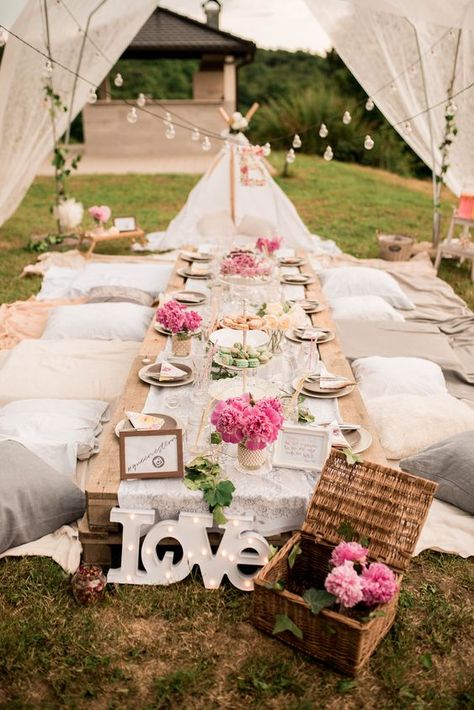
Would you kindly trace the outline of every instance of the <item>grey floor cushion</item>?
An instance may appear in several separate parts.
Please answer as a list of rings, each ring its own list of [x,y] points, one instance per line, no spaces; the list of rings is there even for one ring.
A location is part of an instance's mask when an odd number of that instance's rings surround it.
[[[60,474],[20,443],[10,440],[0,441],[0,553],[8,549],[39,538],[54,531],[62,525],[76,520],[85,513],[85,495],[70,479]]]
[[[436,443],[416,454],[400,461],[400,467],[405,471],[437,482],[439,486],[434,496],[474,515],[474,431],[467,431]]]

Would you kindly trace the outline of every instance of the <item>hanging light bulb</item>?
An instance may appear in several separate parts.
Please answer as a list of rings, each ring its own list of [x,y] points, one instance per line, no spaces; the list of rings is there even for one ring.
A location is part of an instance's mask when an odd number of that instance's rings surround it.
[[[392,92],[396,92],[397,90],[396,84],[393,81],[390,85],[390,91]]]
[[[172,117],[169,111],[166,111],[163,121],[167,123],[171,123],[172,121]]]
[[[319,135],[322,139],[323,138],[327,137],[329,131],[328,130],[327,126],[323,123],[322,123],[319,130]]]
[[[263,155],[264,157],[268,157],[270,155],[271,151],[271,146],[269,142],[268,142],[264,144],[263,149]]]
[[[371,150],[374,146],[374,141],[371,137],[370,135],[366,135],[364,141],[364,148],[367,150]]]
[[[51,75],[53,71],[53,65],[50,59],[47,59],[44,65],[43,72],[43,76],[47,77]]]
[[[410,67],[409,72],[410,70],[410,74],[414,75],[416,72],[417,71],[416,64],[412,64]]]
[[[302,142],[300,136],[297,134],[296,133],[293,139],[292,146],[295,149],[297,149],[301,147],[302,146]]]
[[[346,125],[350,124],[352,117],[349,111],[347,110],[346,110],[343,115],[342,120],[343,124]]]
[[[286,163],[291,164],[295,162],[296,157],[295,152],[293,148],[290,148],[287,153],[286,158]]]
[[[211,143],[208,136],[205,136],[201,144],[202,150],[206,152],[208,152],[211,148]]]
[[[200,134],[198,129],[196,128],[194,128],[191,133],[191,139],[194,143],[195,142],[199,141],[200,137]]]
[[[117,73],[114,79],[114,85],[119,88],[122,87],[124,82],[123,79],[122,75],[119,73]]]
[[[224,147],[226,151],[229,151],[231,147],[230,141],[226,140],[224,142]]]
[[[323,155],[324,160],[329,161],[330,161],[333,159],[334,155],[331,146],[327,146],[327,147]]]
[[[137,123],[138,117],[137,111],[135,107],[131,107],[131,108],[127,114],[127,121],[131,124]]]
[[[165,135],[167,139],[171,140],[175,138],[176,132],[173,124],[168,124],[165,131]]]
[[[97,96],[96,89],[95,89],[91,87],[88,95],[87,100],[89,104],[95,104],[98,98]]]
[[[365,108],[367,111],[371,111],[374,109],[375,105],[373,100],[370,96],[365,103]]]
[[[0,47],[2,47],[5,45],[8,38],[8,32],[2,28],[0,28]]]
[[[403,128],[404,132],[408,134],[412,133],[412,126],[410,122],[411,121],[405,121],[403,124]]]
[[[144,94],[140,92],[137,98],[136,103],[138,107],[143,108],[146,104],[146,98]]]
[[[457,111],[458,107],[457,106],[454,102],[453,100],[450,100],[446,108],[446,113],[450,115],[454,115]]]

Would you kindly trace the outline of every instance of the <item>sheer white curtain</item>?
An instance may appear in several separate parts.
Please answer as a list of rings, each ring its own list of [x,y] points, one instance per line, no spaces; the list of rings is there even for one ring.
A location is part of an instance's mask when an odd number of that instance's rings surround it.
[[[51,57],[66,67],[76,71],[83,35],[89,15],[97,8],[89,27],[88,35],[104,54],[99,53],[92,43],[86,39],[80,70],[81,76],[95,85],[99,84],[158,4],[158,0],[70,0],[30,0],[10,30],[47,55],[45,4],[48,17]],[[44,58],[10,34],[0,68],[0,225],[10,216],[19,204],[34,178],[40,165],[52,150],[53,140],[51,120],[44,92]],[[66,106],[70,107],[74,75],[53,63],[52,81],[54,90]],[[72,115],[77,115],[86,101],[91,85],[86,80],[78,79]],[[56,132],[59,137],[66,131],[68,114],[64,112],[56,117]]]
[[[454,83],[454,93],[474,81],[474,2],[469,0],[332,0],[305,0],[315,17],[329,36],[336,50],[367,93],[390,122],[395,125],[421,112],[444,99],[453,76],[457,44],[459,39],[459,45]],[[446,182],[453,192],[459,195],[464,183],[474,177],[474,87],[453,99],[457,106],[456,121],[458,133],[450,149]],[[440,144],[443,138],[445,126],[445,102],[440,106],[411,120],[408,133],[402,124],[395,126],[398,132],[429,167],[438,171],[441,163]]]

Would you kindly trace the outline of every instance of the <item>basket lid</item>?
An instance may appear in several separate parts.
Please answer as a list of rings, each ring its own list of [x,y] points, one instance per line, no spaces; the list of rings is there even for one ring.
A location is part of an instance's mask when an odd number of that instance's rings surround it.
[[[309,506],[303,530],[316,538],[336,545],[345,538],[341,526],[350,527],[361,538],[367,538],[371,557],[386,564],[399,571],[404,571],[408,566],[415,546],[428,512],[437,484],[431,481],[391,468],[368,462],[348,463],[345,454],[333,449],[325,465]]]

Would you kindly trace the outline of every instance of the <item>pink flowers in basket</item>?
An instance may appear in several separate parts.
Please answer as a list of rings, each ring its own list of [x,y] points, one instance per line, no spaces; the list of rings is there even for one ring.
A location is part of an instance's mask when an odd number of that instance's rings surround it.
[[[111,215],[111,209],[107,206],[104,205],[100,206],[95,205],[89,208],[88,211],[89,215],[100,225],[104,224],[110,219]]]
[[[221,274],[226,275],[238,276],[250,278],[264,277],[270,275],[272,269],[272,265],[254,256],[253,254],[245,252],[237,252],[226,257],[221,264]]]
[[[216,427],[216,431],[221,434],[223,441],[230,443],[241,443],[251,450],[263,449],[276,440],[283,423],[283,408],[281,403],[278,399],[268,397],[255,402],[248,393],[241,396],[218,401],[211,415],[211,423]]]
[[[280,248],[282,243],[282,236],[276,236],[272,238],[264,237],[259,237],[256,242],[256,247],[258,251],[268,254],[272,254]]]
[[[169,301],[156,310],[156,319],[162,326],[173,334],[182,333],[188,333],[196,331],[201,326],[202,318],[196,311],[188,310],[181,304],[176,301]]]
[[[352,608],[361,601],[368,606],[372,606],[390,601],[395,594],[398,587],[395,574],[386,564],[374,562],[367,564],[368,549],[356,542],[342,542],[333,550],[330,561],[333,566],[325,581],[325,589],[336,597],[336,601],[346,608]]]

